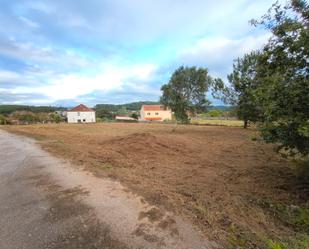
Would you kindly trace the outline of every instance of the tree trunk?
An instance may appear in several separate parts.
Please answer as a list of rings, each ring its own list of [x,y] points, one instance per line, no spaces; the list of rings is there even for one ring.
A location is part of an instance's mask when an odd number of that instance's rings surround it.
[[[248,125],[248,120],[244,120],[244,124],[243,128],[246,129],[247,129]]]

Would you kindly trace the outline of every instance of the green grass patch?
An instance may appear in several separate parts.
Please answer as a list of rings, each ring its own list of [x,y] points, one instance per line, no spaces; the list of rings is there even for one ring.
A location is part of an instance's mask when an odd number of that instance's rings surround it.
[[[106,171],[108,171],[113,170],[113,166],[111,164],[107,163],[93,163],[92,165],[96,168]]]
[[[243,121],[239,120],[208,120],[204,119],[202,120],[193,120],[192,119],[191,124],[198,125],[206,125],[223,126],[240,127],[244,126],[243,125]]]
[[[235,248],[247,248],[247,246],[250,240],[249,240],[247,235],[238,227],[236,225],[232,224],[229,228],[228,231],[229,235],[228,236],[228,242]]]
[[[282,241],[267,240],[266,243],[267,249],[308,249],[309,247],[309,235],[307,234],[297,234],[296,236],[292,237],[286,238]]]
[[[271,240],[268,240],[267,243],[267,248],[270,249],[286,249],[287,244],[284,243]]]
[[[64,141],[62,140],[55,140],[54,143],[59,144],[64,144]]]
[[[259,205],[270,212],[275,218],[279,219],[282,223],[287,225],[291,227],[298,232],[309,234],[309,203],[303,206],[286,205],[281,203],[275,203],[271,201],[267,200],[260,200],[259,199],[258,204]]]

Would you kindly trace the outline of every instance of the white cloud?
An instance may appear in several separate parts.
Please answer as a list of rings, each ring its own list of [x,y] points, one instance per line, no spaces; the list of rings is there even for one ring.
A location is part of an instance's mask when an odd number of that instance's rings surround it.
[[[249,53],[250,51],[260,49],[266,43],[270,36],[270,33],[265,33],[261,35],[254,35],[249,36],[239,39],[231,39],[224,37],[215,37],[199,39],[199,40],[185,48],[179,52],[179,57],[183,64],[188,65],[186,64],[192,65],[205,66],[209,68],[218,76],[225,76],[228,71],[232,66],[233,60],[244,55],[245,53]]]
[[[33,28],[38,28],[39,26],[39,24],[23,16],[20,16],[19,18],[25,25],[26,23],[26,26]]]
[[[55,101],[63,99],[74,99],[81,95],[89,94],[96,90],[106,92],[120,90],[128,84],[134,84],[134,80],[146,82],[145,83],[151,79],[156,69],[156,65],[150,64],[142,64],[126,66],[116,66],[103,64],[101,67],[101,71],[93,75],[81,75],[71,74],[61,75],[56,79],[51,79],[48,85],[35,88],[30,88],[18,87],[14,89],[15,93],[38,93],[47,95],[51,100]]]
[[[18,73],[10,71],[4,70],[0,70],[0,82],[2,82],[10,80],[14,80],[20,78],[20,75]]]

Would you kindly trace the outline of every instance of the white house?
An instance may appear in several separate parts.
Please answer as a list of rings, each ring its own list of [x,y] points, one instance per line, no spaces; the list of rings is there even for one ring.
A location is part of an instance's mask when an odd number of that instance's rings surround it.
[[[162,105],[142,105],[142,107],[140,111],[140,121],[161,121],[172,120],[172,113],[170,109]]]
[[[67,119],[68,123],[95,123],[96,121],[95,111],[82,104],[79,105],[72,109],[67,111]]]

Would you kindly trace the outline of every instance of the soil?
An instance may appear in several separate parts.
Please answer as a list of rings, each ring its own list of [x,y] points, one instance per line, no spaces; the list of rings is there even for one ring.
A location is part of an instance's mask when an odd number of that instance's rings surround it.
[[[264,248],[266,240],[270,238],[278,239],[289,236],[293,231],[264,210],[262,206],[257,204],[262,201],[269,200],[276,203],[286,203],[296,205],[303,203],[309,197],[297,189],[294,172],[289,161],[276,154],[272,145],[265,144],[258,140],[257,131],[232,127],[196,126],[178,126],[175,130],[173,125],[147,124],[108,124],[76,125],[62,124],[53,125],[5,126],[6,130],[36,138],[45,149],[57,156],[68,159],[99,177],[110,177],[118,180],[126,186],[133,192],[143,196],[146,201],[188,218],[199,228],[208,239],[216,241],[225,248]],[[146,213],[139,214],[141,219],[146,217],[153,222],[162,216],[159,210],[151,210]],[[173,226],[173,221],[166,220],[159,225],[163,227]],[[141,233],[142,229],[135,232]]]

